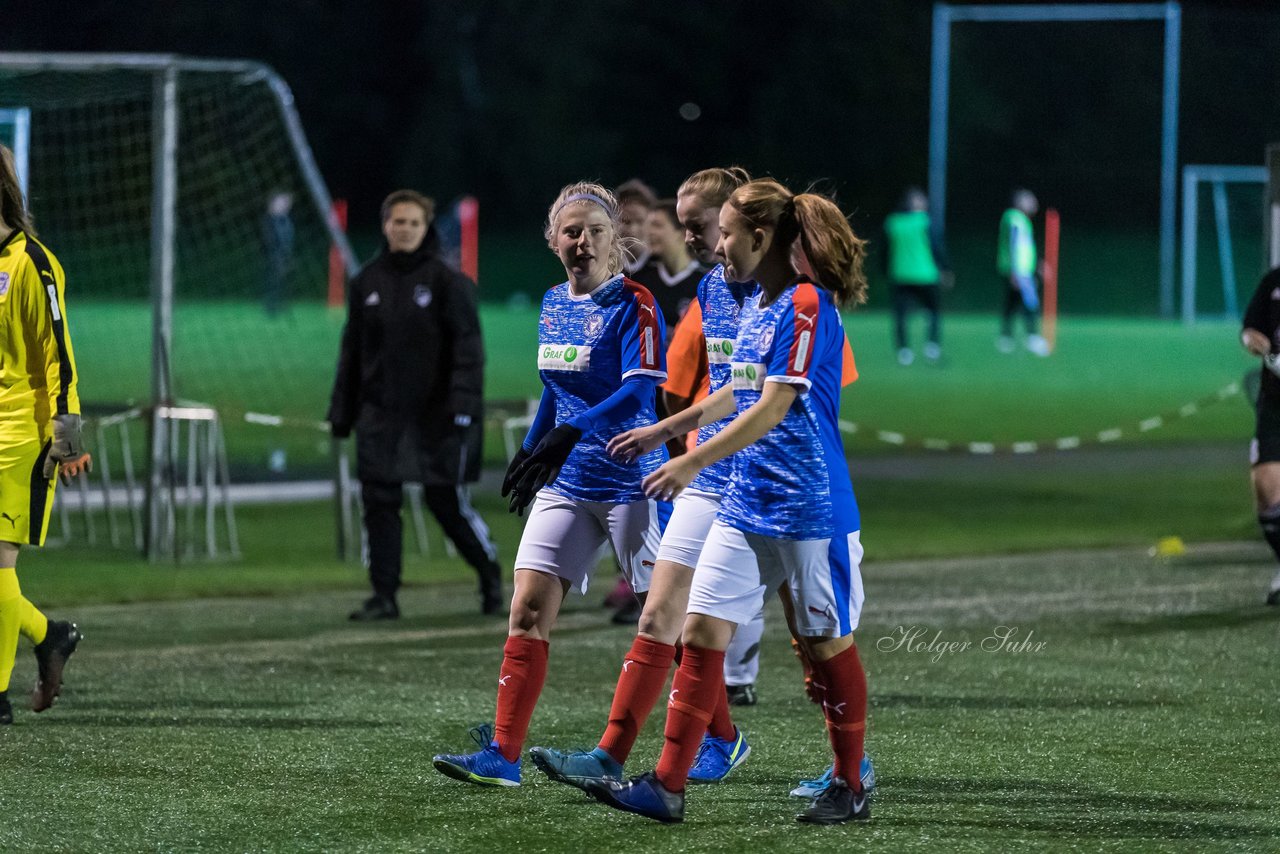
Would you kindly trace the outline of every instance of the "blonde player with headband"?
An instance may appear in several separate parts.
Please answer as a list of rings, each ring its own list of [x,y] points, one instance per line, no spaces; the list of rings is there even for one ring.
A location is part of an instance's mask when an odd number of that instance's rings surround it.
[[[510,610],[509,632],[499,677],[495,726],[477,728],[471,733],[482,749],[469,754],[435,756],[434,767],[449,777],[485,786],[519,786],[521,779],[520,753],[546,676],[550,634],[568,589],[585,591],[599,548],[608,541],[636,594],[647,592],[664,521],[662,507],[644,495],[640,483],[666,460],[661,448],[630,462],[615,460],[604,451],[609,440],[618,433],[655,423],[654,390],[665,377],[663,318],[649,291],[622,275],[624,248],[616,197],[597,183],[576,183],[563,188],[549,212],[545,236],[565,268],[568,280],[545,293],[540,317],[537,362],[544,389],[537,416],[504,479],[503,490],[514,513],[531,507],[515,562],[515,591]]]

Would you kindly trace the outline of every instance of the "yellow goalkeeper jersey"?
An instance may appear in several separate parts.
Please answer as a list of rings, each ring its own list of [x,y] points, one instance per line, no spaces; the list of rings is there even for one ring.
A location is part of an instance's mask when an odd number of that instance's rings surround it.
[[[39,241],[16,229],[0,246],[0,449],[47,438],[51,431],[51,420],[55,414],[80,413],[75,364],[64,304],[64,273],[58,261]]]

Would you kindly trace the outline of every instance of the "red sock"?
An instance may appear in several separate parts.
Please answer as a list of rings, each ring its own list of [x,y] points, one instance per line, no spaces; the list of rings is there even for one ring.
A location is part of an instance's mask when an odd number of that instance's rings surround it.
[[[727,692],[723,690],[718,694],[712,716],[707,728],[708,733],[715,738],[731,742],[736,738],[736,728],[732,719],[728,702]]]
[[[867,680],[855,645],[826,661],[813,661],[815,676],[825,688],[822,706],[832,747],[835,755],[835,774],[845,780],[856,792],[860,787],[860,765],[863,754],[867,706]]]
[[[637,635],[624,660],[611,706],[608,725],[598,746],[619,763],[625,763],[643,726],[660,695],[675,656],[675,647]]]
[[[521,637],[508,637],[504,649],[504,658],[500,673],[495,721],[494,736],[502,756],[513,763],[520,756],[531,718],[546,678],[549,645],[547,641]]]
[[[681,664],[673,680],[668,705],[664,747],[655,771],[658,780],[670,791],[683,791],[698,748],[710,722],[718,695],[723,696],[725,692],[723,673],[725,652],[685,645]]]

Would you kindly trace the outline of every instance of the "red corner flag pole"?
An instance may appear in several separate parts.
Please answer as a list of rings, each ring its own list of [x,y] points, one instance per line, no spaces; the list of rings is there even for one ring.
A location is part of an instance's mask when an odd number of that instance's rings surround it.
[[[342,308],[345,302],[345,265],[341,254],[336,245],[332,245],[329,252],[329,265],[327,305],[331,308]],[[346,199],[333,199],[332,204],[332,214],[339,228],[345,232],[347,227],[348,213]]]
[[[1058,275],[1060,228],[1060,219],[1058,211],[1053,208],[1048,208],[1045,215],[1045,240],[1043,282],[1044,291],[1043,324],[1043,334],[1051,350],[1056,349],[1056,332],[1058,309]]]
[[[478,273],[479,203],[475,197],[467,196],[458,202],[458,216],[460,223],[461,238],[460,253],[460,267],[463,274],[478,283]]]

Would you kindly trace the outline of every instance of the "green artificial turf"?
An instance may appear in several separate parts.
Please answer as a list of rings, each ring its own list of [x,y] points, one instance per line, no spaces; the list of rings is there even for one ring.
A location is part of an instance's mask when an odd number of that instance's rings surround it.
[[[1189,418],[1178,414],[1180,406],[1214,395],[1255,366],[1237,345],[1235,324],[1209,321],[1190,328],[1155,320],[1087,317],[1063,319],[1054,356],[1041,360],[1024,351],[1005,356],[995,351],[996,319],[985,315],[955,315],[944,318],[944,361],[898,367],[887,314],[854,312],[845,319],[862,378],[843,395],[842,415],[860,429],[845,440],[855,454],[894,450],[876,437],[884,430],[918,446],[927,438],[955,443],[992,442],[1007,449],[1013,442],[1079,437],[1086,445],[1104,431],[1119,429],[1121,442],[1244,440],[1251,432],[1251,416],[1240,395],[1205,407]],[[175,314],[174,387],[180,398],[213,404],[223,414],[234,480],[261,480],[273,477],[326,477],[331,467],[329,442],[316,425],[325,417],[343,316],[317,304],[298,303],[284,317],[269,319],[256,303],[187,302]],[[149,400],[149,313],[143,304],[87,301],[71,309],[83,400],[108,406]],[[532,357],[537,335],[536,306],[484,305],[481,311],[487,346],[486,395],[489,401],[488,465],[504,463],[499,424],[506,417],[525,414],[525,401],[541,392]],[[246,411],[279,415],[289,419],[283,428],[244,423]],[[270,474],[267,460],[284,451],[285,472]],[[1165,425],[1142,433],[1140,423],[1164,415]],[[912,326],[917,348],[922,335],[918,319]],[[140,465],[144,448],[139,441],[134,450]]]
[[[754,753],[724,785],[690,789],[686,824],[670,827],[609,810],[527,768],[522,789],[485,791],[446,779],[430,768],[433,753],[467,749],[467,726],[491,717],[505,621],[477,616],[470,584],[420,586],[405,591],[400,622],[360,627],[344,620],[356,591],[320,591],[285,597],[57,607],[53,615],[77,618],[87,638],[71,661],[62,698],[53,710],[37,717],[19,706],[16,723],[0,732],[6,781],[0,850],[417,851],[712,851],[1273,850],[1280,842],[1280,812],[1274,799],[1277,613],[1260,602],[1273,563],[1263,547],[1202,548],[1181,559],[1159,562],[1137,549],[943,561],[869,562],[865,569],[867,600],[858,638],[870,680],[869,749],[880,779],[870,824],[829,828],[799,827],[787,789],[829,762],[819,712],[805,701],[776,603],[769,608],[757,707],[736,711]],[[601,731],[630,629],[611,625],[599,603],[603,582],[584,599],[571,599],[553,637],[550,675],[530,731],[530,744],[590,745]],[[636,773],[654,766],[664,711],[657,709],[627,766]],[[34,659],[21,647],[14,686],[34,680]]]

